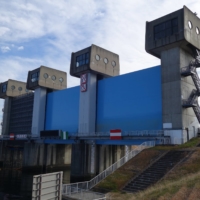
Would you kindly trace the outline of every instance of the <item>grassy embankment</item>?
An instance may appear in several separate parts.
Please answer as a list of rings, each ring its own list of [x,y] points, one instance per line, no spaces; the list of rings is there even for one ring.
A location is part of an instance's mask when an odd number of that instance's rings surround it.
[[[145,150],[135,157],[104,180],[96,186],[96,189],[102,189],[108,191],[107,195],[109,199],[124,200],[135,200],[133,199],[152,200],[177,199],[192,199],[190,200],[200,199],[200,147],[196,147],[199,142],[200,144],[200,138],[195,138],[182,145],[172,146],[157,146],[153,148]],[[171,171],[159,182],[153,186],[144,191],[140,192],[136,194],[129,194],[121,191],[121,189],[131,178],[135,176],[146,168],[146,167],[163,153],[169,150],[191,150],[192,152],[183,163],[181,163],[177,166]]]

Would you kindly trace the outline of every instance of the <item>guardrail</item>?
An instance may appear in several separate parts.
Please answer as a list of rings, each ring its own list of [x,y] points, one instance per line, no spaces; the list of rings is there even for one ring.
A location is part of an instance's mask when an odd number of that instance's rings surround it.
[[[70,197],[74,199],[89,200],[106,200],[106,198],[105,194],[94,192],[86,190],[80,189],[79,188],[77,192],[76,189],[74,193],[73,191],[70,196]],[[65,194],[62,195],[65,197]],[[66,195],[67,197],[70,195]]]
[[[163,137],[164,135],[164,131],[162,130],[140,130],[138,131],[122,131],[122,137]],[[91,133],[69,133],[69,139],[73,139],[79,137],[77,138],[93,137],[95,138],[100,137],[98,138],[105,137],[110,137],[110,132],[93,132]],[[51,139],[60,139],[62,138],[56,137],[50,137],[50,136],[45,138],[45,137],[34,136],[30,134],[23,134],[19,135],[15,135],[15,140],[29,140],[46,139],[50,138]],[[10,139],[10,135],[0,135],[0,139],[7,140],[9,140]]]
[[[63,184],[63,194],[70,196],[70,195],[80,191],[80,189],[85,190],[89,190],[99,183],[101,181],[111,174],[116,170],[123,165],[128,161],[139,153],[144,149],[149,148],[155,146],[155,141],[148,141],[143,143],[127,154],[112,165],[95,177],[89,181],[83,182],[74,183],[70,184]]]
[[[127,137],[131,136],[130,137],[160,137],[164,136],[164,131],[162,130],[137,130],[135,131],[123,131],[121,132],[122,136],[123,138],[123,136]],[[107,132],[99,132],[83,133],[70,133],[69,136],[86,137],[110,137],[110,133],[109,131]]]

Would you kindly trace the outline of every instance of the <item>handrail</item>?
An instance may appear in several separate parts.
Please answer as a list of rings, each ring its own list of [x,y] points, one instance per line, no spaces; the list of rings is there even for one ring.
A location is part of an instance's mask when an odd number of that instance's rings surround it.
[[[127,154],[109,167],[98,175],[89,181],[75,183],[69,184],[63,184],[63,194],[67,195],[71,195],[72,193],[80,191],[80,189],[86,190],[90,190],[92,188],[105,178],[127,162],[132,158],[142,151],[144,149],[149,148],[155,146],[155,141],[147,141],[138,146],[129,153]]]
[[[162,130],[137,130],[133,131],[123,131],[121,132],[122,136],[139,137],[145,137],[143,136],[149,137],[153,137],[153,136],[155,137],[164,136],[164,131]],[[104,132],[93,132],[87,133],[89,132],[77,133],[69,133],[69,136],[84,137],[108,137],[110,136],[110,132],[108,131]]]

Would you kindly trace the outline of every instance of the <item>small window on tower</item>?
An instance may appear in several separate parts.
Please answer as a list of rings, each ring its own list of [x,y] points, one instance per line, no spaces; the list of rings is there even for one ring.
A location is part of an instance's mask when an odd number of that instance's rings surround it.
[[[154,39],[156,40],[161,39],[167,37],[168,37],[177,33],[178,33],[178,18],[174,18],[174,19],[166,21],[162,23],[155,26],[154,27]]]
[[[31,81],[34,82],[38,81],[39,77],[39,71],[34,73],[31,75]]]
[[[7,84],[4,84],[2,87],[2,93],[5,93],[7,89]]]
[[[80,55],[76,57],[76,67],[78,67],[89,64],[89,53],[85,53],[85,54]]]

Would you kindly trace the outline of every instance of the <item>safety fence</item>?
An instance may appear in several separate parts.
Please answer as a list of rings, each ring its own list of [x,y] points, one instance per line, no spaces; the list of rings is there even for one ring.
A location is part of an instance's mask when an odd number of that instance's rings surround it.
[[[139,153],[144,149],[149,148],[155,146],[155,141],[147,141],[138,146],[134,149],[128,153],[123,157],[109,167],[98,175],[89,181],[83,182],[74,183],[70,184],[63,184],[63,194],[66,195],[70,196],[75,193],[79,193],[82,190],[89,190],[99,183],[101,181],[111,174],[116,170],[123,165],[128,161]]]
[[[134,131],[123,131],[121,132],[121,136],[127,137],[131,136],[129,137],[163,137],[164,135],[164,130],[138,130]],[[95,132],[85,133],[87,132],[81,133],[70,133],[69,136],[84,137],[110,137],[110,132],[108,131],[106,132]]]
[[[106,198],[105,194],[94,192],[86,190],[80,189],[76,190],[74,187],[73,193],[72,191],[70,195],[68,195],[64,194],[63,195],[64,198],[65,196],[66,195],[66,197],[71,196],[69,197],[74,199],[89,200],[106,200]]]

